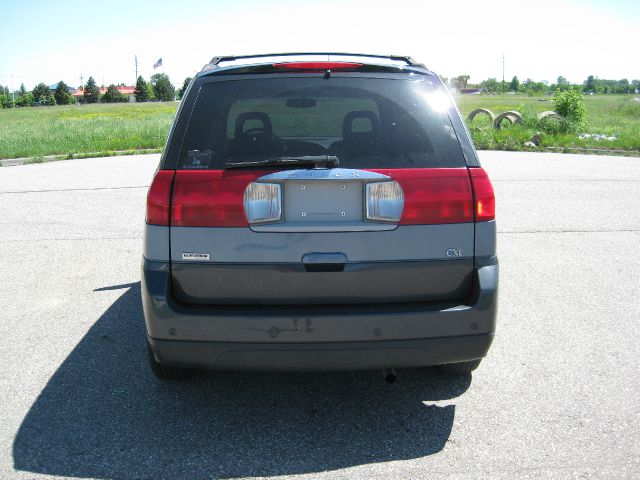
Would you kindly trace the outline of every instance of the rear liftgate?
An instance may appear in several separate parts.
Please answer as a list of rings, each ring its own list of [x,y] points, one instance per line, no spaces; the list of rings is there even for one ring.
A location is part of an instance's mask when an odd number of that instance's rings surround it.
[[[328,168],[277,171],[242,170],[175,171],[170,214],[173,291],[178,301],[190,304],[226,305],[325,305],[416,302],[461,299],[470,293],[473,272],[474,206],[470,170],[463,168],[361,170],[353,169]]]

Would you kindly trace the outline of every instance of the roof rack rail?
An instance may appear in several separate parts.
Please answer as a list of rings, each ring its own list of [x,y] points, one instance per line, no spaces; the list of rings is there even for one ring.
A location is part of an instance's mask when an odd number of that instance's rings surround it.
[[[298,52],[290,53],[274,53],[249,55],[227,56],[214,56],[208,64],[212,66],[218,66],[220,63],[244,59],[256,58],[273,57],[298,56],[314,55],[323,56],[338,56],[361,57],[375,58],[399,61],[403,61],[408,65],[426,68],[423,64],[417,63],[411,56],[393,55],[361,54],[357,53],[331,52]]]

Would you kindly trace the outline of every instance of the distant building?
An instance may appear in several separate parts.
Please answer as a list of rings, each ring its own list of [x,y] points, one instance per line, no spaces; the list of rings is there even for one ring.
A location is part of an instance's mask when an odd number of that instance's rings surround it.
[[[49,89],[51,93],[55,92],[59,84],[59,82],[56,83],[48,86],[48,90]],[[76,88],[68,86],[67,88],[68,88],[69,93],[73,94],[76,90]]]
[[[122,94],[128,97],[129,102],[135,102],[135,86],[116,86],[116,89]],[[72,94],[77,101],[80,102],[82,101],[83,93],[83,87],[79,87],[78,89],[72,92]],[[100,95],[104,95],[107,91],[107,87],[99,87]]]
[[[459,92],[461,94],[477,94],[482,92],[482,89],[476,88],[462,88],[464,89],[460,89]]]

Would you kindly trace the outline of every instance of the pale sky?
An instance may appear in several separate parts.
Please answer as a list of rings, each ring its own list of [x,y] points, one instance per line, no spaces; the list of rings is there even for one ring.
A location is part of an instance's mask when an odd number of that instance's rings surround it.
[[[475,83],[489,77],[502,78],[502,54],[505,58],[505,78],[546,80],[553,84],[560,74],[574,82],[583,82],[590,73],[600,78],[640,78],[640,0],[536,0],[528,2],[490,0],[439,2],[395,0],[380,1],[296,1],[196,0],[147,2],[140,0],[97,2],[54,0],[0,0],[0,84],[18,88],[22,81],[29,90],[41,81],[50,85],[61,80],[74,87],[91,75],[100,84],[121,83],[132,84],[135,80],[134,55],[138,55],[139,73],[148,79],[155,72],[167,73],[176,86],[199,70],[213,55],[224,55],[300,51],[332,51],[411,55],[437,73],[447,77],[468,74]],[[152,65],[160,57],[164,66],[154,72]]]

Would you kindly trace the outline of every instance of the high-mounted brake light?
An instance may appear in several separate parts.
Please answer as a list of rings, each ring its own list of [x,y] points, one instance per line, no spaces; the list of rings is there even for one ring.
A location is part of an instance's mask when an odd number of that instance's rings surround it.
[[[165,226],[169,225],[169,219],[171,191],[174,175],[174,170],[158,170],[154,177],[148,192],[147,199],[146,221],[148,224]]]
[[[273,67],[281,69],[292,70],[326,71],[327,70],[356,70],[364,65],[360,63],[348,62],[331,62],[327,61],[323,62],[317,61],[311,61],[307,62],[290,62],[273,64]]]
[[[493,187],[485,170],[481,168],[471,168],[469,169],[475,200],[474,208],[476,221],[489,221],[495,219],[495,197]]]

